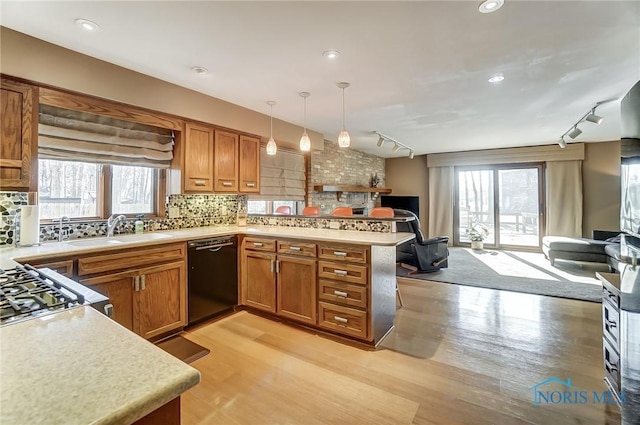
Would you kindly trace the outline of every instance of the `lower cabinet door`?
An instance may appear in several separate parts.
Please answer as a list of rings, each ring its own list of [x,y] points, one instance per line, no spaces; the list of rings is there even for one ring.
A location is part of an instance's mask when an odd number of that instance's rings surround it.
[[[150,338],[186,325],[186,269],[185,262],[181,261],[139,270],[139,290],[135,293],[137,300],[134,304],[134,315],[137,319],[135,331],[144,338]]]
[[[130,330],[134,331],[133,299],[134,297],[134,278],[131,273],[120,273],[116,274],[80,280],[81,284],[85,285],[109,298],[110,303],[113,305],[113,313],[111,318],[118,323]]]
[[[243,255],[243,260],[244,272],[242,275],[242,304],[258,309],[273,313],[276,313],[276,289],[275,266],[275,254],[249,251],[245,251]]]
[[[317,303],[316,280],[316,261],[315,259],[278,256],[276,269],[277,273],[278,315],[298,321],[310,324],[316,324],[316,307]]]
[[[357,337],[363,339],[367,339],[367,312],[350,308],[320,301],[319,304],[319,315],[318,322],[319,326],[337,332]]]

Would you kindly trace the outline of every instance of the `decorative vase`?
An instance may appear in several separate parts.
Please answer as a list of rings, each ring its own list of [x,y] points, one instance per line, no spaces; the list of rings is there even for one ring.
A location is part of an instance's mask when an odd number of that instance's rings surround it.
[[[471,241],[471,249],[476,250],[483,250],[483,241]]]

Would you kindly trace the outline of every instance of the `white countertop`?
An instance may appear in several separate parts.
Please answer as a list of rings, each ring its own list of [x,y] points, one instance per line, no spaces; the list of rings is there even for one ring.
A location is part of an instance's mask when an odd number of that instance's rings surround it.
[[[150,232],[139,235],[116,235],[115,239],[120,243],[110,243],[108,238],[103,237],[97,238],[75,239],[71,241],[59,242],[48,242],[34,247],[8,247],[0,248],[0,268],[7,269],[14,267],[16,262],[24,263],[33,258],[73,256],[71,255],[174,242],[180,242],[202,238],[236,234],[297,239],[307,239],[330,242],[371,245],[394,246],[413,239],[415,235],[411,233],[386,233],[345,230],[337,230],[268,226],[250,226],[246,227],[232,226],[210,226],[175,230]],[[95,241],[95,245],[89,246],[81,246],[73,245],[74,241]],[[162,239],[157,239],[158,235],[163,235]]]
[[[200,382],[200,374],[197,370],[136,335],[89,307],[78,307],[59,313],[0,327],[0,424],[130,424],[165,404]]]

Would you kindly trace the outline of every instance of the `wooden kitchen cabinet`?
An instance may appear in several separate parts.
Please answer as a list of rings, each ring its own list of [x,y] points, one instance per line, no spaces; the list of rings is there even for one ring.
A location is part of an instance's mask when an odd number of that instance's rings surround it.
[[[276,254],[249,250],[245,249],[243,252],[242,262],[244,269],[242,276],[242,300],[243,304],[254,308],[273,313],[276,313],[276,283],[275,264]]]
[[[260,193],[260,139],[255,137],[251,137],[244,135],[240,135],[239,144],[239,191],[242,193]]]
[[[134,331],[143,337],[148,339],[153,337],[181,327],[186,324],[186,310],[184,306],[186,291],[186,269],[185,262],[181,261],[139,270],[139,290],[134,294],[137,298],[133,304],[134,320]]]
[[[217,192],[238,192],[239,161],[239,134],[221,130],[215,130],[214,135],[214,190]]]
[[[277,274],[277,314],[283,317],[310,324],[316,324],[316,308],[317,304],[316,277],[316,262],[315,258],[298,258],[291,256],[279,255],[277,258],[276,268]]]
[[[312,244],[251,237],[245,237],[242,246],[242,275],[241,298],[244,305],[279,315],[283,317],[312,325],[316,325],[317,299],[317,281],[316,245]]]
[[[128,272],[124,272],[103,276],[79,280],[80,283],[108,297],[110,302],[113,306],[112,319],[128,329],[135,332],[134,327],[134,315],[133,311],[134,301],[134,273]]]
[[[214,154],[214,131],[212,127],[203,126],[191,123],[186,123],[184,171],[184,192],[213,192],[213,186],[214,164],[213,160]]]
[[[113,319],[134,332],[147,339],[153,338],[181,328],[186,325],[186,316],[187,278],[185,257],[186,243],[173,243],[161,245],[82,257],[78,259],[78,273],[81,283],[86,285],[108,297],[113,305]]]
[[[27,191],[37,191],[37,150],[38,128],[38,88],[29,85],[2,78],[0,86],[0,190]]]

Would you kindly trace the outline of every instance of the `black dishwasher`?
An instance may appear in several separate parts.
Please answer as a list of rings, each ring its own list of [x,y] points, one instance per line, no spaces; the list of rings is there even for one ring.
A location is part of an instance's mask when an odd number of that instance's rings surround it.
[[[235,235],[197,240],[188,243],[188,324],[191,325],[225,312],[231,311],[238,303],[237,254],[237,239]]]

